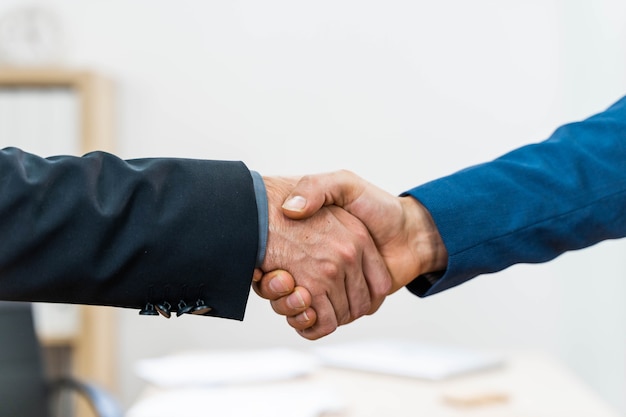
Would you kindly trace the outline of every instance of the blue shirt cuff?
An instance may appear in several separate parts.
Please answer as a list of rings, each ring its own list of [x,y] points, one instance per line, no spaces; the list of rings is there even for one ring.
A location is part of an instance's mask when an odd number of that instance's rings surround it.
[[[257,254],[256,267],[260,267],[262,265],[265,255],[267,243],[268,230],[269,222],[268,218],[269,214],[268,208],[267,195],[265,185],[261,175],[255,171],[250,171],[252,176],[256,200],[258,217],[259,233],[258,249]]]

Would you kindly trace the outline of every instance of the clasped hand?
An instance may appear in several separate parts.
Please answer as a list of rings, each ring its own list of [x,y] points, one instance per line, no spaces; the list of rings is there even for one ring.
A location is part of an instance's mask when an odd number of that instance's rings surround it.
[[[428,211],[413,197],[396,197],[374,186],[347,170],[332,173],[307,176],[297,179],[264,177],[267,191],[269,214],[269,232],[265,258],[260,270],[255,270],[253,287],[260,296],[270,300],[273,309],[279,314],[286,316],[288,323],[304,337],[313,340],[329,334],[340,326],[377,311],[386,297],[411,281],[420,274],[445,268],[447,257],[443,243]]]

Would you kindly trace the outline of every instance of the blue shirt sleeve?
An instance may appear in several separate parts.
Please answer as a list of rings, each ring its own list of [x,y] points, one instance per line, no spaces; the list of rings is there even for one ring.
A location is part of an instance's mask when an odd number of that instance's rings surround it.
[[[583,248],[604,240],[626,237],[626,96],[605,111],[580,122],[568,124],[557,129],[546,141],[517,149],[491,162],[475,166],[415,188],[405,193],[419,200],[430,212],[439,230],[449,255],[447,270],[419,277],[406,287],[418,296],[426,296],[451,288],[481,274],[496,272],[518,263],[536,263],[548,261],[567,251]]]

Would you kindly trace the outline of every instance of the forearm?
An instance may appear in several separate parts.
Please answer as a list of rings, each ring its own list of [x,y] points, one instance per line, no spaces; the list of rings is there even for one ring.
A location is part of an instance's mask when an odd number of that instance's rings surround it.
[[[420,295],[429,295],[452,287],[481,274],[499,271],[513,264],[545,262],[564,252],[589,246],[603,240],[626,236],[626,121],[626,100],[623,99],[607,111],[584,121],[560,127],[547,141],[521,148],[489,163],[473,167],[413,189],[407,193],[419,200],[430,212],[446,246],[449,256],[445,273],[432,285],[424,278],[417,278],[408,288]]]
[[[65,302],[141,308],[148,302],[168,301],[175,308],[180,299],[192,304],[199,298],[213,308],[211,315],[242,319],[257,255],[258,223],[254,189],[249,171],[242,163],[175,159],[152,159],[125,161],[104,153],[93,153],[81,158],[63,157],[44,159],[12,149],[0,151],[0,231],[2,239],[0,250],[0,298],[10,300]]]

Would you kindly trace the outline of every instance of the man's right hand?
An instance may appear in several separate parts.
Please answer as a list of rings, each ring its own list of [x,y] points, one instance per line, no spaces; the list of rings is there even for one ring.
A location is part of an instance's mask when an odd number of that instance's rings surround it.
[[[317,314],[317,319],[313,325],[301,331],[303,337],[315,339],[331,333],[340,325],[346,324],[366,314],[371,314],[379,308],[391,288],[391,280],[387,267],[367,229],[359,219],[339,207],[320,207],[302,220],[293,220],[286,216],[280,206],[298,181],[287,178],[265,177],[269,214],[269,229],[265,257],[260,267],[265,273],[278,269],[287,270],[293,277],[297,286],[305,288],[310,294],[310,304]],[[287,303],[276,299],[271,304],[277,312],[282,313]],[[255,290],[262,291],[264,285],[255,285]]]

